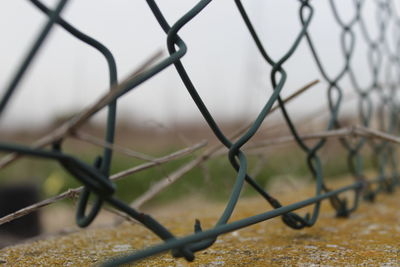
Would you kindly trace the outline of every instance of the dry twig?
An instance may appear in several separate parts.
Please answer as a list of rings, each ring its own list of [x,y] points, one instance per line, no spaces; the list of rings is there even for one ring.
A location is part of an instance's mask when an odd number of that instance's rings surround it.
[[[316,133],[306,134],[300,135],[300,138],[305,141],[310,140],[325,138],[327,139],[331,138],[352,137],[357,137],[374,138],[398,144],[400,144],[400,138],[377,130],[366,128],[362,126],[354,126],[350,127],[342,128],[336,130],[324,131]],[[267,146],[280,145],[296,141],[293,136],[285,136],[282,137],[255,142],[250,144],[246,145],[245,149],[255,149]]]
[[[205,146],[208,142],[204,141],[190,147],[180,150],[168,155],[155,159],[154,161],[145,163],[119,173],[115,174],[110,177],[110,180],[115,181],[134,173],[165,163],[189,154]],[[19,210],[13,213],[0,218],[0,225],[11,221],[19,218],[35,211],[41,208],[67,198],[74,198],[79,195],[83,189],[83,185],[81,187],[70,189],[58,195],[39,202]]]
[[[201,155],[183,166],[153,186],[144,194],[135,201],[132,205],[137,208],[138,208],[161,191],[184,175],[186,173],[211,157],[214,153],[223,148],[223,144],[217,144],[209,149]],[[113,175],[109,178],[114,181],[129,175],[175,159],[192,152],[206,145],[205,140],[203,142],[168,155],[137,166]],[[82,191],[83,187],[82,186],[77,188],[71,189],[58,195],[42,201],[17,211],[9,215],[0,218],[0,225],[10,221],[14,220],[41,208],[66,198],[70,198],[74,197]],[[306,85],[284,100],[285,103],[288,102],[317,83],[319,81],[314,81],[311,83]],[[241,128],[230,137],[232,140],[241,134],[249,128],[249,126]],[[45,136],[46,140],[51,140],[58,135],[53,135]],[[271,113],[278,109],[278,105],[271,109],[270,113]],[[5,166],[0,161],[0,168]],[[11,153],[11,156],[17,157],[19,156]],[[65,134],[70,132],[69,131],[63,130]],[[67,129],[62,126],[58,129]],[[74,124],[68,122],[65,124]],[[82,118],[86,116],[79,116]],[[15,159],[11,159],[12,162]]]
[[[49,205],[63,199],[68,198],[74,198],[78,196],[80,192],[82,187],[79,188],[71,189],[58,195],[47,199],[26,207],[10,214],[0,218],[0,225],[14,220],[31,213],[41,208]]]
[[[97,112],[112,102],[119,93],[125,88],[126,84],[135,79],[138,75],[142,73],[150,67],[157,60],[162,56],[162,49],[154,54],[137,68],[136,70],[120,83],[111,88],[111,89],[94,103],[82,111],[53,131],[49,134],[45,136],[33,143],[32,148],[41,148],[53,143],[59,140],[61,140],[75,131],[80,127],[92,116]],[[3,157],[0,161],[0,169],[3,168],[13,162],[17,159],[23,155],[16,153],[12,153]]]
[[[157,159],[153,157],[133,150],[122,146],[117,144],[112,144],[94,136],[79,131],[72,134],[72,138],[73,137],[79,140],[98,146],[111,149],[114,151],[120,152],[126,155],[137,158],[143,160],[150,161],[154,161]]]
[[[130,204],[133,208],[137,209],[141,207],[143,204],[151,199],[170,185],[175,182],[184,175],[207,160],[211,157],[216,154],[222,149],[224,149],[224,146],[221,142],[206,151],[201,155],[194,159],[160,180],[160,181],[151,186],[150,189],[143,194]],[[316,80],[299,89],[293,94],[282,101],[285,103],[287,103],[294,99],[319,82],[320,81]],[[232,140],[236,138],[242,134],[251,127],[252,123],[239,129],[235,132],[228,138]],[[277,105],[270,109],[269,115],[280,108]]]

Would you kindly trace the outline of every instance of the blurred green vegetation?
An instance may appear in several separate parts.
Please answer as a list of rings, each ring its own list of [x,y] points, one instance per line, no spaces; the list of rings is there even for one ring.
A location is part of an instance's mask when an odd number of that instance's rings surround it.
[[[213,200],[226,200],[229,195],[236,176],[235,172],[229,163],[226,155],[213,158],[192,170],[152,200],[150,204],[164,203],[189,195],[201,195]],[[44,197],[54,195],[71,188],[77,187],[81,184],[68,174],[57,162],[28,158],[24,158],[0,171],[0,183],[38,183]],[[288,176],[300,179],[311,177],[306,162],[306,155],[298,148],[294,146],[270,148],[263,154],[248,153],[249,173],[263,186],[267,186],[272,180],[284,176]],[[199,152],[195,154],[133,174],[116,182],[117,186],[117,196],[125,201],[130,202],[142,194],[152,185],[194,158]],[[323,158],[324,176],[329,177],[336,177],[348,173],[345,151],[340,152],[327,149]],[[145,161],[140,160],[115,153],[113,159],[112,174],[139,165]],[[94,158],[101,153],[100,149],[91,148],[79,150],[79,158],[89,163],[93,162]],[[170,147],[154,156],[162,156],[179,149],[174,147]],[[246,185],[242,195],[251,195],[255,192]],[[72,150],[68,153],[75,154],[77,153]]]

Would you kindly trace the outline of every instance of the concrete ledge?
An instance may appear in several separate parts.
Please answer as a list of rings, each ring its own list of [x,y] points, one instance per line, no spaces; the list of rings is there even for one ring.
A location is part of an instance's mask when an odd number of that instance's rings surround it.
[[[273,219],[248,228],[221,236],[210,249],[197,253],[194,263],[187,263],[181,259],[175,259],[166,254],[143,261],[137,266],[400,266],[400,193],[396,192],[390,195],[380,194],[375,203],[362,202],[358,210],[347,219],[334,218],[334,213],[327,200],[323,203],[320,218],[314,227],[302,230],[292,230],[285,226],[279,218]],[[111,257],[126,254],[160,242],[157,238],[138,224],[124,223],[117,227],[107,227],[84,230],[63,236],[50,238],[26,244],[6,248],[0,251],[0,261],[5,266],[94,266]],[[193,223],[196,218],[201,219],[204,228],[212,227],[224,207],[222,204],[212,204],[202,200],[196,199],[191,201],[180,202],[154,211],[155,217],[163,222],[177,235],[185,235],[193,232]],[[241,199],[233,220],[260,213],[269,208],[262,199],[258,198]],[[312,196],[312,185],[300,189],[281,192],[281,198],[286,204]],[[298,211],[302,214],[311,207]]]

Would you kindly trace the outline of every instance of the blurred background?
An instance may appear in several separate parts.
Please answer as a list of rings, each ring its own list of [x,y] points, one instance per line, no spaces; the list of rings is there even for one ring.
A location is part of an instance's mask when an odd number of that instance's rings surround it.
[[[178,33],[188,46],[188,51],[182,61],[209,110],[227,135],[241,126],[254,120],[272,93],[270,77],[271,67],[263,61],[233,1],[221,0],[213,2]],[[29,144],[90,104],[108,90],[108,72],[105,60],[98,52],[77,40],[59,27],[55,26],[0,119],[1,140]],[[218,142],[210,130],[186,90],[175,69],[171,66],[118,100],[118,122],[116,143],[152,157],[162,156],[205,139],[212,145]],[[108,47],[116,58],[119,79],[125,77],[152,54],[160,49],[166,51],[166,37],[151,12],[145,1],[110,0],[86,0],[82,1],[70,1],[61,16],[71,24]],[[288,78],[282,93],[283,98],[310,82],[319,78],[321,82],[287,105],[290,114],[302,133],[326,129],[327,107],[327,85],[322,78],[311,55],[309,48],[303,40],[296,52],[284,65]],[[4,89],[46,20],[45,16],[27,1],[2,0],[0,4],[0,30],[2,38],[0,45],[0,89]],[[277,62],[290,47],[301,28],[299,16],[299,1],[281,0],[277,1],[244,1],[245,6],[270,56]],[[165,203],[191,193],[209,197],[217,201],[228,197],[235,173],[224,155],[209,161],[190,172],[170,188],[156,197],[151,203]],[[60,193],[80,184],[54,162],[25,158],[3,170],[0,175],[0,185],[28,184],[39,196],[32,197],[32,202]],[[296,145],[274,146],[249,152],[250,170],[265,187],[274,179],[310,178],[303,152]],[[344,62],[340,36],[342,30],[335,20],[328,1],[311,1],[315,14],[309,30],[329,76],[333,78],[342,70]],[[129,203],[147,190],[150,186],[196,156],[197,152],[192,155],[143,172],[118,182],[118,196]],[[352,62],[353,70],[362,87],[368,86],[372,80],[367,58],[368,47],[360,35],[360,27],[353,27],[357,37]],[[66,225],[73,226],[72,201],[66,201],[55,208],[44,209],[43,219],[44,231],[57,231]],[[333,140],[322,152],[326,176],[335,177],[347,172],[345,152]],[[340,115],[342,122],[352,121],[357,111],[357,98],[347,75],[339,82],[345,96]],[[279,111],[267,118],[261,131],[255,136],[254,141],[290,134]],[[199,1],[190,0],[157,1],[171,25]],[[89,163],[102,151],[98,147],[73,139],[67,141],[66,151]],[[81,130],[102,139],[106,120],[106,111],[102,110]],[[375,1],[366,1],[362,13],[371,35],[378,36]],[[139,164],[145,161],[116,153],[112,164],[112,174]],[[355,15],[352,1],[338,0],[338,7],[343,20],[348,21]],[[59,1],[42,1],[49,6],[54,6]],[[60,221],[54,219],[61,209]]]
[[[234,120],[251,118],[255,116],[271,93],[271,84],[269,78],[270,66],[263,61],[232,0],[212,1],[204,11],[181,30],[180,35],[187,44],[188,52],[182,60],[205,102],[213,114],[220,120]],[[99,53],[76,39],[59,27],[55,27],[25,78],[1,122],[7,127],[40,127],[56,117],[82,109],[107,90],[108,82],[106,62]],[[69,3],[62,16],[79,29],[103,43],[115,56],[118,68],[119,77],[123,78],[151,54],[160,49],[165,49],[166,37],[151,12],[145,1],[128,1],[87,0]],[[170,67],[123,98],[119,102],[119,116],[132,123],[154,121],[164,123],[174,123],[198,121],[202,119],[173,67]],[[27,1],[5,1],[0,2],[0,29],[2,34],[0,82],[4,87],[47,18]],[[277,61],[288,49],[301,28],[298,13],[299,1],[283,0],[279,1],[246,1],[245,6],[271,57]],[[310,30],[329,75],[336,76],[343,64],[340,42],[341,28],[336,24],[328,1],[312,1],[315,13]],[[296,53],[285,65],[289,77],[282,95],[288,95],[296,89],[320,76],[304,40]],[[294,113],[311,111],[324,105],[326,98],[326,84],[322,84],[303,96],[307,99],[290,105]],[[158,3],[171,24],[192,7],[197,1],[167,1]],[[354,61],[357,65],[356,74],[368,83],[370,75],[367,62],[365,42],[358,39]],[[377,34],[375,12],[375,4],[368,0],[363,9],[372,37]],[[353,3],[343,0],[337,1],[341,16],[345,22],[354,15]],[[349,80],[343,79],[341,86],[347,89]],[[97,118],[97,122],[104,122],[104,113]],[[51,7],[58,1],[44,1]],[[349,87],[345,94],[352,94]],[[353,30],[359,33],[359,27]],[[305,107],[304,102],[310,103]]]

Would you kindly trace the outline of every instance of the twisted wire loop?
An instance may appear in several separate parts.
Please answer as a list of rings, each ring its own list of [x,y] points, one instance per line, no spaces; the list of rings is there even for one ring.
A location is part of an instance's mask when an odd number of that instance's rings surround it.
[[[51,148],[34,148],[18,144],[0,142],[1,151],[58,161],[60,165],[84,185],[77,207],[76,221],[79,226],[85,227],[91,224],[105,203],[129,215],[162,239],[164,243],[123,257],[110,260],[103,266],[113,266],[138,260],[166,251],[171,250],[174,257],[183,257],[189,261],[194,260],[194,253],[209,247],[216,241],[219,235],[279,216],[286,225],[294,229],[300,229],[314,225],[319,216],[321,200],[328,199],[339,217],[347,217],[356,210],[362,197],[371,201],[381,192],[393,192],[400,182],[395,146],[386,140],[378,141],[365,136],[354,138],[340,137],[340,141],[347,154],[348,169],[355,179],[353,184],[337,189],[329,189],[324,180],[324,171],[320,154],[328,139],[320,137],[314,145],[308,145],[301,137],[280,95],[284,89],[288,75],[284,64],[297,52],[300,42],[305,42],[311,52],[311,56],[327,86],[327,93],[329,116],[326,127],[327,131],[342,127],[340,113],[344,96],[343,81],[345,77],[349,78],[352,89],[358,97],[358,119],[361,125],[367,128],[376,124],[381,131],[394,135],[399,135],[399,120],[397,115],[400,109],[397,99],[397,92],[400,81],[400,17],[391,0],[378,0],[374,2],[378,32],[374,37],[367,26],[363,9],[365,5],[365,0],[354,0],[348,3],[353,7],[353,14],[347,22],[344,21],[334,0],[329,0],[329,5],[335,22],[340,29],[340,45],[342,57],[342,67],[335,75],[328,74],[324,60],[320,55],[309,29],[316,11],[309,0],[298,0],[301,27],[288,50],[277,59],[273,59],[269,54],[251,21],[241,0],[233,0],[261,57],[271,69],[269,75],[273,91],[249,128],[239,138],[230,138],[225,135],[203,101],[181,59],[187,53],[187,45],[177,33],[207,7],[213,0],[199,0],[193,7],[174,23],[170,25],[155,0],[146,1],[155,18],[166,35],[166,42],[169,55],[150,68],[144,70],[125,82],[118,83],[117,68],[113,55],[102,43],[83,33],[60,16],[68,0],[60,0],[54,9],[50,9],[39,0],[29,0],[33,5],[49,18],[0,100],[0,116],[5,109],[21,80],[54,24],[57,24],[74,37],[100,52],[106,61],[109,74],[109,85],[111,90],[117,85],[120,89],[112,98],[108,105],[107,125],[104,140],[109,146],[105,147],[102,155],[95,158],[91,165],[63,151],[62,146],[64,136],[51,143]],[[237,172],[231,193],[224,210],[213,228],[203,231],[200,220],[196,220],[193,234],[178,239],[168,229],[149,215],[139,212],[114,196],[116,189],[114,184],[109,180],[116,123],[117,99],[172,65],[210,128],[218,139],[229,151],[227,155],[232,168]],[[315,195],[305,200],[284,206],[248,174],[248,160],[242,148],[257,133],[266,117],[275,103],[278,103],[286,124],[300,149],[304,152],[309,171],[315,182]],[[228,223],[239,199],[243,186],[248,183],[256,192],[266,200],[273,209],[250,217]],[[361,85],[361,78],[356,75],[353,59],[356,48],[356,41],[365,43],[367,47],[366,56],[369,68],[370,78],[367,85]],[[367,144],[371,149],[371,155],[378,171],[378,177],[374,179],[367,179],[365,161],[370,158],[363,151]],[[313,212],[302,216],[294,211],[313,204]],[[353,192],[354,198],[351,204],[339,195],[348,191]],[[90,194],[94,194],[94,201],[89,211],[87,206]],[[361,32],[360,37],[354,32],[357,26]],[[374,94],[378,96],[375,101]]]
[[[57,23],[65,30],[78,39],[100,52],[104,57],[106,59],[109,73],[109,84],[111,89],[117,82],[117,69],[115,60],[112,54],[103,44],[81,32],[61,18],[57,18]],[[99,212],[103,202],[101,198],[96,196],[92,209],[86,218],[84,214],[90,194],[90,188],[85,186],[78,202],[77,217],[77,224],[82,227],[89,225],[93,221],[97,214]],[[116,101],[112,101],[108,106],[108,115],[105,141],[111,144],[114,142],[115,129],[117,105]],[[98,157],[94,165],[105,177],[109,177],[112,155],[112,149],[108,148],[104,148],[104,152],[102,157]],[[30,0],[32,4],[45,14],[49,15],[51,11],[44,4],[37,0]],[[58,145],[58,151],[62,148]]]
[[[352,86],[358,96],[358,109],[359,119],[362,126],[369,127],[372,121],[373,110],[372,93],[378,89],[379,85],[379,74],[381,69],[382,59],[382,54],[380,50],[380,43],[383,39],[385,31],[382,23],[378,18],[377,26],[380,30],[377,36],[372,37],[365,23],[363,12],[359,12],[359,20],[358,20],[363,40],[368,45],[367,58],[371,78],[369,83],[363,88],[360,83],[351,65],[348,72]],[[364,159],[360,152],[365,144],[369,140],[365,138],[361,138],[350,152],[349,155],[349,168],[355,177],[359,177],[365,181],[363,165],[364,167]],[[364,198],[372,198],[371,184],[365,183]],[[378,16],[380,19],[382,9],[377,7],[378,12]]]
[[[287,59],[294,53],[300,42],[305,35],[309,24],[310,24],[313,12],[307,1],[301,2],[301,10],[305,9],[309,9],[309,14],[305,21],[304,26],[301,30],[294,43],[287,53],[277,62],[270,58],[261,42],[240,0],[234,0],[243,19],[251,34],[255,43],[265,61],[272,66],[271,75],[271,81],[274,91],[274,93],[269,100],[278,101],[285,119],[296,141],[302,149],[308,153],[309,149],[307,145],[300,138],[295,127],[290,118],[285,108],[285,106],[279,94],[283,88],[287,77],[286,73],[282,66]],[[320,203],[316,203],[313,214],[310,219],[309,213],[303,218],[302,218],[295,214],[287,214],[281,218],[289,226],[295,229],[300,229],[306,226],[312,226],[317,219],[319,211]],[[321,193],[323,183],[322,178],[320,161],[317,155],[315,153],[309,163],[309,167],[317,182],[317,196]],[[250,139],[240,138],[237,144],[241,146]],[[273,206],[275,208],[279,208],[281,204]],[[230,156],[233,151],[231,147]]]
[[[363,126],[369,127],[372,121],[373,109],[373,103],[371,98],[371,94],[381,89],[381,86],[379,82],[379,77],[382,67],[383,55],[381,49],[381,47],[384,41],[386,29],[384,19],[386,16],[386,7],[381,3],[375,3],[377,5],[377,26],[379,29],[378,35],[373,38],[366,27],[364,16],[360,12],[359,23],[363,39],[368,47],[367,57],[371,76],[370,82],[366,87],[362,88],[352,68],[349,68],[349,75],[352,85],[359,97],[358,108],[359,118]],[[354,152],[350,154],[351,160],[350,168],[355,175],[362,176],[363,171],[363,159],[359,152],[368,140],[375,153],[381,146],[387,142],[382,142],[382,145],[375,145],[374,141],[361,138],[355,147]],[[367,183],[364,195],[365,199],[373,200],[376,193],[371,189],[371,185]]]
[[[352,17],[346,24],[341,18],[334,1],[329,1],[332,12],[336,22],[340,26],[342,30],[340,37],[340,43],[343,56],[343,65],[336,75],[329,76],[325,69],[324,65],[318,53],[311,36],[307,32],[306,37],[307,42],[317,66],[323,78],[328,83],[328,99],[330,115],[327,125],[328,130],[341,127],[339,120],[339,112],[343,97],[343,91],[341,87],[340,82],[343,78],[350,68],[350,62],[354,51],[355,43],[355,36],[352,30],[352,28],[359,19],[359,15],[361,7],[361,1],[354,1],[355,9]],[[346,217],[357,208],[359,200],[360,188],[356,188],[354,194],[354,199],[353,206],[349,208],[346,199],[341,199],[336,195],[330,199],[330,203],[335,209],[338,217]],[[357,154],[357,149],[354,149],[348,141],[344,138],[340,138],[341,144],[348,150],[350,161],[349,159],[350,170],[352,170],[352,161],[353,155]],[[320,150],[327,140],[323,138],[309,151],[309,158]],[[303,25],[305,24],[304,13],[300,10],[300,18]],[[356,174],[357,181],[363,182],[360,176]],[[324,191],[330,191],[324,184]]]
[[[385,32],[389,31],[390,23],[394,28],[393,36],[394,50],[392,51],[390,43],[385,33],[380,40],[380,48],[386,60],[385,65],[383,68],[385,72],[380,85],[377,89],[379,95],[377,115],[379,129],[384,130],[392,134],[398,134],[398,120],[396,116],[397,109],[395,100],[399,78],[399,57],[397,53],[399,52],[399,17],[394,7],[392,2],[388,1],[379,2],[380,12],[379,20],[381,25],[381,31]],[[374,200],[377,193],[383,190],[389,192],[393,192],[395,183],[398,183],[398,173],[395,162],[396,156],[392,146],[386,142],[381,142],[373,145],[373,151],[376,158],[378,173],[377,181],[379,182],[377,188],[369,194],[367,199]],[[386,175],[389,165],[391,165],[391,175]]]

